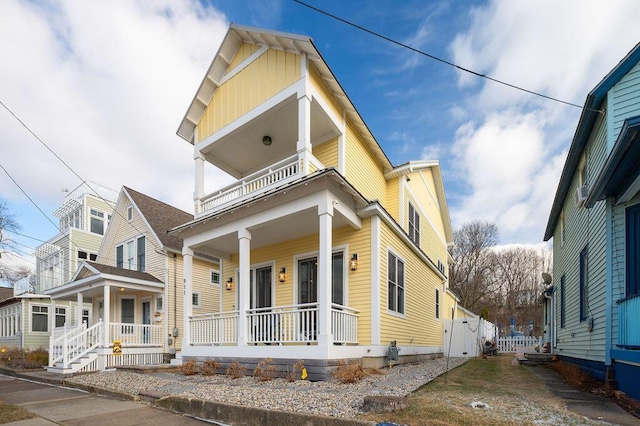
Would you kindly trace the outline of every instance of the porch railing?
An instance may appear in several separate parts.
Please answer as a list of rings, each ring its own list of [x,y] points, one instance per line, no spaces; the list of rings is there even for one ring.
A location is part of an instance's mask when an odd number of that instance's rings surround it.
[[[499,352],[510,353],[514,353],[520,350],[528,348],[534,349],[536,345],[541,348],[542,342],[542,337],[526,336],[504,336],[498,338],[497,347]]]
[[[203,197],[196,204],[196,214],[201,214],[210,210],[215,209],[230,202],[237,201],[244,197],[259,191],[264,191],[293,179],[297,176],[300,169],[298,156],[294,155],[283,160],[267,168],[248,176],[242,180]]]
[[[86,323],[67,332],[55,338],[50,338],[49,357],[49,366],[53,366],[61,362],[63,368],[68,368],[70,364],[100,345],[102,339],[103,321],[99,322],[88,328]]]
[[[163,342],[163,334],[161,325],[136,324],[124,323],[109,323],[109,337],[111,341],[118,340],[122,342],[123,347],[130,346],[160,346]]]
[[[237,342],[237,329],[238,311],[232,311],[228,312],[195,315],[189,318],[190,323],[191,343],[197,345],[215,345],[232,344]]]
[[[302,304],[251,309],[247,311],[248,332],[247,343],[283,344],[288,343],[313,343],[318,341],[319,324],[318,320],[319,308],[317,303]],[[237,326],[239,315],[238,310],[229,312],[204,314],[191,316],[189,320],[191,345],[220,345],[237,343]],[[357,323],[359,311],[345,306],[333,304],[331,312],[331,326],[334,339],[334,343],[351,344],[358,344],[357,329]]]
[[[617,346],[624,348],[635,349],[640,348],[640,329],[638,326],[638,318],[640,318],[640,295],[635,295],[618,301],[618,314],[619,318],[618,337],[618,341]]]
[[[357,330],[357,320],[359,311],[351,308],[336,304],[332,304],[332,331],[334,343],[353,344],[358,343]]]

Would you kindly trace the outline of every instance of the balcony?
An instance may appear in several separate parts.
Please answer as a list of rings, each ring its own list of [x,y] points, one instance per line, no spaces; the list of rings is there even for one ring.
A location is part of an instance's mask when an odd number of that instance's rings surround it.
[[[626,349],[640,349],[640,329],[638,326],[638,318],[640,318],[640,295],[634,295],[618,301],[618,315],[619,319],[618,336],[618,341],[617,346]]]
[[[269,166],[269,167],[258,171],[237,182],[207,195],[196,201],[195,206],[196,217],[200,217],[206,214],[221,210],[225,207],[245,200],[262,193],[265,193],[271,190],[303,177],[303,161],[298,155],[294,155]],[[309,173],[325,167],[318,160],[311,156],[309,159]]]

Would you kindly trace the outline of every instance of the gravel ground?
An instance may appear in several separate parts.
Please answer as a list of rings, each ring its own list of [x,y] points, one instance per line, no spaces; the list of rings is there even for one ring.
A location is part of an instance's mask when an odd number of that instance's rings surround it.
[[[108,371],[72,377],[69,381],[116,390],[136,395],[144,391],[162,392],[176,396],[192,397],[226,403],[297,412],[351,418],[362,412],[362,406],[365,395],[376,395],[406,396],[428,382],[445,372],[447,368],[452,369],[464,363],[464,358],[440,358],[416,364],[399,365],[389,369],[383,369],[383,374],[371,375],[354,384],[341,384],[333,381],[323,382],[313,382],[302,380],[290,383],[284,379],[276,379],[266,382],[261,382],[251,376],[234,380],[223,375],[207,376],[184,376],[178,373],[141,374],[122,371]]]

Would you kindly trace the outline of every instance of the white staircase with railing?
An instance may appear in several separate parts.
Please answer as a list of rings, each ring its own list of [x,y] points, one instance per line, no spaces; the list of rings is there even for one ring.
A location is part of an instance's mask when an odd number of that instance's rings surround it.
[[[50,339],[49,350],[49,364],[46,371],[65,374],[76,373],[98,359],[97,348],[101,345],[104,327],[101,320],[89,328],[85,322],[80,326],[65,330],[61,333],[54,333]]]

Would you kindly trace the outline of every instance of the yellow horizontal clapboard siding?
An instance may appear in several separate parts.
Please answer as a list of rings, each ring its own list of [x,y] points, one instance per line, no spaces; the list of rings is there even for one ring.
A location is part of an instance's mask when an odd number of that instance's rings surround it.
[[[375,158],[365,142],[363,141],[352,122],[348,119],[346,129],[346,179],[353,185],[369,200],[378,200],[386,209],[387,201],[387,184],[384,176],[382,167]]]
[[[435,287],[441,288],[441,279],[397,237],[383,222],[381,228],[380,266],[381,272],[380,280],[381,284],[381,318],[381,343],[386,343],[396,339],[399,344],[409,344],[421,346],[442,346],[442,321],[435,318]],[[387,294],[388,249],[391,249],[394,254],[404,261],[405,269],[405,310],[404,317],[400,317],[389,312]]]
[[[400,200],[400,184],[401,186],[400,178],[391,178],[387,183],[387,201],[385,207],[387,211],[391,216],[397,223],[401,223],[400,218],[399,207],[399,203],[403,201]]]
[[[272,50],[268,50],[258,58],[237,74],[217,88],[198,125],[198,136],[200,140],[204,139],[240,117],[299,80],[301,76],[300,67],[300,57],[295,54]],[[246,53],[245,49],[240,50]]]
[[[313,147],[312,153],[324,166],[326,168],[333,167],[337,169],[338,167],[338,138],[333,139]]]

